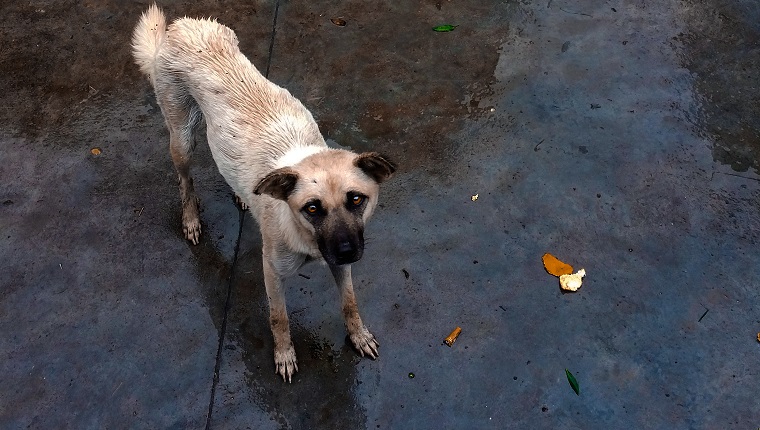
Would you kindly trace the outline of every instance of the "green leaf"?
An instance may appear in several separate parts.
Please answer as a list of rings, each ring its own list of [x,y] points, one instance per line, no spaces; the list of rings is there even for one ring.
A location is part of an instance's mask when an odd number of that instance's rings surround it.
[[[576,379],[569,370],[565,369],[566,375],[569,383],[572,388],[579,397],[579,385]]]
[[[433,26],[433,31],[440,32],[449,32],[454,30],[458,25],[450,25],[446,24],[448,25],[441,25],[434,27]]]

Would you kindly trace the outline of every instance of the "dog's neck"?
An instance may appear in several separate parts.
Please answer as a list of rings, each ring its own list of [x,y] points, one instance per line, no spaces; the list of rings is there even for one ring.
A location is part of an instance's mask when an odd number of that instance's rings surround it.
[[[279,168],[296,165],[304,159],[312,155],[328,149],[327,147],[308,145],[310,146],[299,146],[288,149],[285,153],[276,160],[275,168]]]

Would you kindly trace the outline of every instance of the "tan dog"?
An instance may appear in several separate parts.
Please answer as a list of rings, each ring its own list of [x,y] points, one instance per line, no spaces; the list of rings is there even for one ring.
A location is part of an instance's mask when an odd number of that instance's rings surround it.
[[[201,231],[197,198],[189,172],[195,132],[205,121],[209,147],[220,172],[244,206],[249,206],[260,227],[263,241],[263,272],[270,309],[270,322],[274,340],[275,371],[289,381],[298,368],[291,340],[282,279],[294,274],[307,261],[320,258],[328,264],[341,291],[343,312],[350,339],[362,356],[377,357],[378,342],[362,323],[354,296],[350,264],[360,259],[364,249],[363,229],[378,203],[379,184],[390,177],[396,167],[378,153],[357,154],[327,147],[310,112],[286,90],[267,80],[238,49],[238,41],[232,30],[209,19],[178,19],[167,28],[164,14],[154,4],[142,16],[133,34],[132,47],[136,62],[150,79],[170,133],[170,151],[179,179],[184,235],[196,245]]]

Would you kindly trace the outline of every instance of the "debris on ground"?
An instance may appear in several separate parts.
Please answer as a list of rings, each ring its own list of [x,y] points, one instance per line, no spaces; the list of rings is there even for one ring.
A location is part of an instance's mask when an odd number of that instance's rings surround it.
[[[576,379],[572,373],[567,369],[565,369],[566,375],[569,383],[571,387],[578,396],[579,396],[579,385]]]
[[[561,261],[551,254],[547,253],[543,255],[542,260],[546,271],[550,274],[558,277],[564,275],[568,275],[573,273],[573,267]]]
[[[471,199],[473,202],[478,200],[479,196],[479,194],[475,194],[471,196]]]
[[[584,269],[580,269],[577,273],[573,274],[560,275],[560,285],[563,290],[570,291],[577,291],[581,287],[582,283],[582,278],[585,277],[586,273]]]
[[[433,31],[440,32],[449,32],[454,30],[458,25],[450,25],[446,24],[448,25],[441,25],[434,27],[433,26]]]
[[[453,343],[454,343],[461,332],[461,327],[457,327],[444,339],[444,343],[448,346],[451,347]]]
[[[576,291],[582,286],[582,279],[586,274],[585,270],[581,269],[577,272],[573,274],[573,267],[563,262],[551,254],[547,253],[542,256],[543,263],[547,272],[552,275],[559,277],[560,285],[561,289],[567,291]]]
[[[102,152],[100,148],[99,147],[95,147],[91,149],[91,153],[96,156],[100,155]]]
[[[341,17],[334,17],[336,18],[331,18],[331,22],[335,25],[340,26],[346,26],[347,22]]]

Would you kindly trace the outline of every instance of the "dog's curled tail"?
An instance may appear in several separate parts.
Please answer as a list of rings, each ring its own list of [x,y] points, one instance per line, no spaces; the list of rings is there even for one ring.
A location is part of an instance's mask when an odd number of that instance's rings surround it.
[[[148,10],[143,13],[132,35],[132,48],[134,57],[137,64],[142,72],[153,79],[156,57],[159,49],[165,38],[166,24],[166,19],[162,11],[154,3]]]

